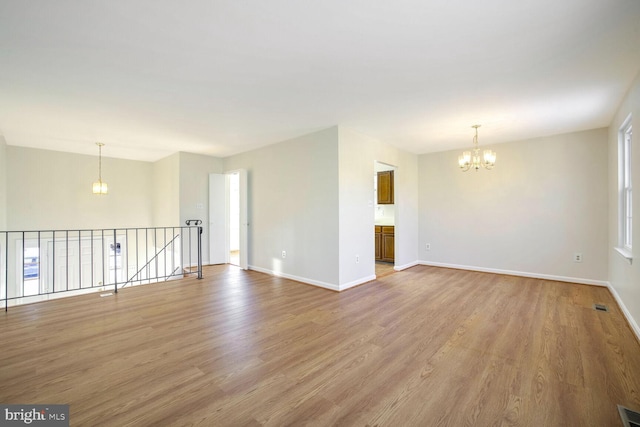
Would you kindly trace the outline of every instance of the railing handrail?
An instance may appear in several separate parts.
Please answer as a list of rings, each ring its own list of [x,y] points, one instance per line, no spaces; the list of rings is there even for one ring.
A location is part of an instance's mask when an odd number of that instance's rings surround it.
[[[179,226],[169,226],[147,227],[109,227],[105,228],[69,229],[46,229],[24,230],[0,230],[0,233],[35,233],[39,232],[43,233],[52,232],[72,232],[70,231],[78,232],[105,231],[120,230],[124,231],[139,230],[150,230],[173,229],[185,228],[194,229],[202,228],[197,226],[177,225]]]
[[[55,294],[73,294],[102,290],[112,285],[116,294],[118,289],[134,282],[151,283],[174,277],[176,272],[185,267],[185,261],[191,267],[197,266],[197,271],[184,274],[196,274],[202,280],[202,238],[203,228],[200,223],[193,225],[138,227],[86,228],[64,229],[0,230],[0,301],[4,299],[6,312],[10,301],[12,305],[44,300]],[[126,275],[134,268],[138,271],[127,279]],[[155,260],[155,273],[149,266]],[[146,275],[141,276],[146,268]]]

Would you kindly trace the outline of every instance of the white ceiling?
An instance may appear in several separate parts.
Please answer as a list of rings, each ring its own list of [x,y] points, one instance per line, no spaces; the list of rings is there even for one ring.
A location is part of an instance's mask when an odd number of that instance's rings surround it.
[[[0,132],[9,144],[96,155],[95,141],[105,142],[104,156],[153,161],[180,150],[223,157],[339,124],[417,154],[470,146],[473,132],[470,126],[480,122],[480,145],[485,145],[606,126],[640,68],[640,1],[636,0],[268,0],[108,0],[0,0]]]

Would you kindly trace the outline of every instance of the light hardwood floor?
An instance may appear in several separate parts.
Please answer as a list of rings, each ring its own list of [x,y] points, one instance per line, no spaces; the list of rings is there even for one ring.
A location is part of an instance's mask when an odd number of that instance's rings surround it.
[[[70,403],[71,425],[155,426],[174,425],[234,426],[331,425],[444,426],[620,426],[616,403],[640,410],[640,346],[606,288],[420,266],[338,293],[230,266],[205,267],[205,280],[191,279],[126,289],[111,298],[89,295],[13,308],[0,316],[0,403]],[[593,302],[609,304],[610,313],[592,310]]]
[[[375,273],[377,278],[379,279],[394,273],[395,272],[393,263],[375,261]]]

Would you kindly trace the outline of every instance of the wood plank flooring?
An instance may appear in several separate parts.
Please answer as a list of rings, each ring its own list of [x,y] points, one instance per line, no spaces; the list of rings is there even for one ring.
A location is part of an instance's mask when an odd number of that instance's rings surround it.
[[[89,295],[12,308],[0,316],[0,403],[70,403],[71,426],[144,426],[187,425],[224,426],[342,425],[349,426],[619,426],[618,403],[640,411],[640,346],[607,289],[542,280],[419,266],[340,293],[229,266],[207,266],[204,280],[189,279],[126,289],[111,298]],[[611,312],[593,311],[592,303],[607,303]]]

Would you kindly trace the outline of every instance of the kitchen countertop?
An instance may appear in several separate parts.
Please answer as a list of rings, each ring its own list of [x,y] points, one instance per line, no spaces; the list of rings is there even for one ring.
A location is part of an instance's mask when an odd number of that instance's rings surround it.
[[[394,226],[394,223],[381,221],[376,221],[374,225],[377,226]]]

